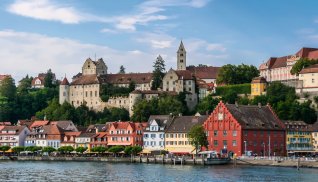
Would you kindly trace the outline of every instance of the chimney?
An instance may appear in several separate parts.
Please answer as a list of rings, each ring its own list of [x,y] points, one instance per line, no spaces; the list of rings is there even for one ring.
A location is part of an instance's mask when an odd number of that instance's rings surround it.
[[[179,116],[182,116],[182,113],[179,113]]]
[[[260,102],[258,104],[259,109],[260,107],[261,109],[261,105],[262,106]]]

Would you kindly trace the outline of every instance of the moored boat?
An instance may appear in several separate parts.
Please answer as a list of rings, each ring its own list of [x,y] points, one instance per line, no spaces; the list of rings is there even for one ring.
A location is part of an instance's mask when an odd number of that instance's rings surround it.
[[[200,154],[204,156],[204,164],[207,165],[222,165],[227,164],[231,162],[231,158],[227,156],[222,156],[215,151],[203,151],[198,154]]]

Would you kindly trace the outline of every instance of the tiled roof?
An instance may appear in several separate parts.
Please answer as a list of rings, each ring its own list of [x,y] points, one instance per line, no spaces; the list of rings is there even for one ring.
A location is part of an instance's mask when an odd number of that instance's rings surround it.
[[[170,125],[173,118],[173,116],[171,115],[151,115],[148,120],[148,126],[150,125],[150,121],[151,122],[154,120],[158,123],[159,127],[168,127]]]
[[[0,136],[1,135],[18,135],[27,127],[25,126],[4,126],[1,130]],[[15,131],[15,133],[2,133],[2,131]]]
[[[99,84],[100,82],[99,77],[98,79],[97,75],[83,75],[79,77],[74,80],[71,84],[72,85],[79,85],[94,84]]]
[[[46,125],[50,122],[48,121],[35,121],[31,124],[30,128],[32,128]]]
[[[201,79],[216,79],[218,74],[218,72],[220,68],[221,67],[214,67],[210,66],[204,67],[200,67],[190,66],[192,67],[187,67],[186,69],[193,73],[194,76]]]
[[[266,79],[263,77],[255,77],[254,79],[253,77],[252,83],[266,83]]]
[[[57,125],[64,130],[66,130],[67,127],[71,125],[74,125],[72,121],[68,120],[70,121],[51,121],[50,124],[56,124]]]
[[[111,74],[101,75],[101,80],[103,83],[120,84],[128,84],[133,81],[133,82],[137,84],[150,83],[152,79],[152,73],[127,73],[125,74]]]
[[[67,80],[66,76],[60,84],[61,85],[69,85],[68,78]]]
[[[209,117],[207,115],[203,115],[201,116],[178,116],[174,117],[174,118],[170,125],[167,129],[166,132],[169,133],[175,133],[173,132],[180,133],[188,133],[193,126],[198,124],[201,125],[205,122],[204,121]]]
[[[67,136],[78,136],[82,133],[80,132],[64,132],[64,135]]]
[[[10,126],[11,124],[11,122],[0,122],[0,125]]]
[[[106,124],[92,124],[94,125],[89,125],[86,130],[86,132],[92,133],[96,133],[96,129],[98,129],[98,132],[103,132],[107,130],[107,128]]]
[[[312,129],[312,127],[303,121],[294,121],[286,120],[281,122],[285,123],[284,124],[287,131],[311,131]]]
[[[284,126],[282,122],[275,116],[271,110],[270,106],[250,106],[240,105],[230,104],[226,104],[226,107],[233,116],[240,124],[244,129],[264,129],[283,130]]]
[[[0,75],[0,82],[4,80],[5,78],[10,77],[12,76],[10,75]]]
[[[187,70],[177,70],[175,71],[179,78],[179,79],[188,80],[193,80],[193,75],[191,71]]]
[[[284,67],[288,66],[287,65],[287,58],[291,57],[293,55],[288,55],[290,56],[276,57],[271,57],[266,63],[261,65],[260,68],[261,69],[266,69],[267,66],[270,69]],[[314,59],[318,59],[318,48],[309,48],[303,47],[305,48],[301,48],[295,55],[298,57],[303,58]]]
[[[318,64],[314,64],[316,65],[312,65],[308,67],[301,70],[299,74],[314,73],[318,73]]]
[[[85,133],[81,133],[78,137],[83,138],[89,138],[94,136],[95,135],[97,134],[95,133],[89,133],[83,132]]]

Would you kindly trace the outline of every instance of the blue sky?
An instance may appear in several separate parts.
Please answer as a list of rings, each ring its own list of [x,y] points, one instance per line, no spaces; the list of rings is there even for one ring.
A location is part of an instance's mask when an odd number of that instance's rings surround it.
[[[261,62],[266,60],[271,56],[282,56],[295,53],[302,47],[318,47],[318,1],[312,0],[268,0],[264,1],[248,0],[152,0],[145,1],[139,0],[122,0],[112,1],[88,0],[1,0],[0,5],[0,53],[1,61],[0,74],[12,74],[17,81],[27,74],[34,76],[51,68],[59,79],[66,74],[69,78],[80,71],[82,65],[86,58],[102,57],[108,66],[111,73],[117,73],[120,65],[124,65],[127,72],[150,72],[154,61],[159,54],[166,60],[166,69],[176,68],[176,52],[181,39],[183,40],[187,53],[187,65],[207,64],[213,66],[221,66],[225,64],[252,64],[258,67]]]

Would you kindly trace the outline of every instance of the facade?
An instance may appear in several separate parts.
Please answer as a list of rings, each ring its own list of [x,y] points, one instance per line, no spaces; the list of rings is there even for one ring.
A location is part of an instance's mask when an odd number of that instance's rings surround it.
[[[267,83],[265,78],[261,77],[256,77],[255,79],[254,77],[251,83],[251,94],[252,96],[256,96],[265,95],[266,93]]]
[[[171,153],[176,154],[194,154],[195,152],[195,148],[190,142],[188,137],[188,133],[193,126],[196,125],[202,125],[207,118],[207,116],[177,116],[172,119],[171,123],[166,130],[165,135],[165,150]]]
[[[293,155],[296,153],[303,153],[312,152],[314,151],[313,144],[313,139],[311,127],[304,122],[302,121],[284,121],[284,122],[286,129],[286,143],[287,151],[288,155]]]
[[[91,138],[90,147],[91,148],[102,146],[103,147],[107,147],[107,132],[99,132],[97,133]]]
[[[58,149],[61,145],[62,139],[64,136],[64,130],[59,127],[58,125],[54,124],[49,124],[40,126],[36,127],[33,127],[31,131],[28,135],[25,140],[25,146],[31,146],[48,147],[52,147],[56,149]]]
[[[165,148],[165,131],[170,124],[174,116],[170,115],[152,115],[151,117],[150,115],[146,128],[144,129],[143,136],[143,142],[144,152],[158,151],[166,149]]]
[[[74,148],[76,148],[76,144],[75,141],[76,137],[77,137],[82,133],[80,132],[65,132],[64,135],[63,140],[62,138],[61,146],[70,146]]]
[[[220,152],[224,149],[239,156],[252,154],[256,154],[261,156],[280,155],[285,155],[286,145],[284,124],[280,121],[269,105],[265,106],[247,106],[232,104],[225,104],[221,101],[214,110],[205,122],[204,126],[207,133],[209,145],[208,150]]]
[[[85,147],[89,149],[88,150],[89,152],[91,148],[90,147],[91,145],[90,144],[94,135],[96,134],[94,133],[88,133],[84,132],[86,133],[81,133],[80,135],[75,138],[75,143],[76,147],[75,148],[81,147]]]
[[[143,144],[143,131],[146,125],[146,123],[142,123],[124,122],[114,122],[109,124],[107,132],[107,136],[108,146],[113,146],[117,145],[126,146],[142,146]]]
[[[25,126],[4,126],[0,128],[0,146],[9,146],[11,147],[24,146],[24,141],[27,136],[30,132],[30,130]]]
[[[267,62],[260,65],[259,69],[261,77],[265,78],[267,82],[279,81],[284,82],[290,82],[299,80],[297,75],[291,75],[290,71],[291,71],[292,66],[301,58],[316,59],[318,59],[318,48],[305,48],[305,47],[301,49],[296,53],[295,54],[281,57],[271,57]]]
[[[297,89],[296,88],[296,92],[300,93],[311,92],[318,92],[318,64],[315,64],[301,70],[301,71],[299,74],[299,79],[301,83],[301,87]]]
[[[317,122],[313,124],[311,128],[313,146],[313,150],[315,151],[316,154],[318,151],[318,122]]]

